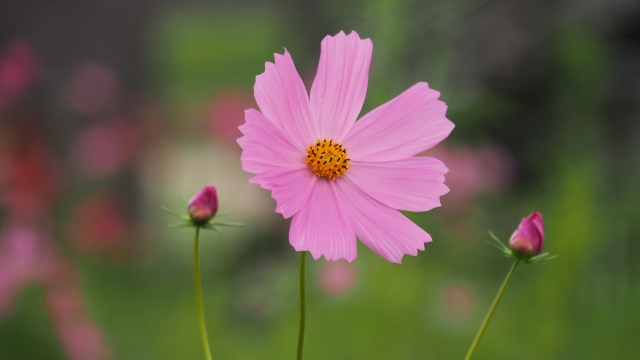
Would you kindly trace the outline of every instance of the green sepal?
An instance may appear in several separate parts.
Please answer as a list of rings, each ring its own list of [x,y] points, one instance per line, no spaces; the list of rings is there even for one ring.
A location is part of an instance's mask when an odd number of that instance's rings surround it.
[[[495,247],[502,252],[505,256],[510,257],[514,257],[512,251],[505,245],[490,231],[489,230],[489,234],[493,241],[494,242],[486,242],[489,244]]]
[[[191,222],[190,216],[177,213],[163,206],[160,206],[161,210],[169,214],[185,221]]]
[[[174,224],[168,224],[167,226],[171,228],[191,227],[195,227],[194,226],[193,224],[189,222],[184,222],[186,223]]]
[[[488,235],[495,241],[491,242],[487,241],[487,243],[495,247],[503,253],[507,257],[520,261],[527,263],[535,263],[543,261],[548,261],[557,258],[557,255],[551,255],[547,252],[539,254],[530,258],[524,258],[520,257],[516,254],[493,234],[490,230]]]
[[[224,226],[233,227],[246,227],[246,225],[242,223],[234,222],[214,222],[214,225]]]
[[[535,256],[525,261],[528,263],[535,263],[545,261],[549,261],[554,259],[558,257],[557,255],[551,255],[547,252],[546,252]]]
[[[215,231],[222,234],[222,229],[219,227],[237,227],[239,228],[247,226],[245,224],[237,222],[223,222],[215,221],[216,218],[223,217],[231,213],[230,211],[226,211],[218,213],[208,221],[204,223],[197,223],[192,220],[190,216],[177,213],[163,206],[160,206],[161,210],[169,214],[182,220],[183,222],[179,223],[169,224],[166,226],[173,228],[191,227]]]

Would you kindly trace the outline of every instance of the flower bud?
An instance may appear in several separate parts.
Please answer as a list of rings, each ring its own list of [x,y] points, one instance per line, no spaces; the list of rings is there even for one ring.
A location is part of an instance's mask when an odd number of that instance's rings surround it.
[[[512,235],[509,242],[512,253],[519,259],[526,260],[541,253],[543,247],[544,237],[544,228],[542,215],[537,211],[522,219],[518,227]]]
[[[216,188],[213,186],[204,186],[191,200],[188,207],[189,215],[194,224],[199,225],[205,224],[218,212],[218,201]]]

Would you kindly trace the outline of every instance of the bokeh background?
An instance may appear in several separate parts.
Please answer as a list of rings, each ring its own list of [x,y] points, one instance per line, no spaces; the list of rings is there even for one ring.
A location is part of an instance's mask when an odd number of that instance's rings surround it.
[[[402,265],[390,264],[362,245],[354,263],[308,262],[308,321],[305,359],[462,359],[511,262],[488,244],[488,229],[506,241],[522,217],[536,209],[543,213],[547,230],[546,249],[559,257],[552,262],[520,267],[477,353],[476,359],[635,359],[639,356],[640,292],[640,66],[640,3],[634,0],[534,1],[505,0],[215,1],[8,1],[0,1],[0,358],[12,360],[202,359],[193,293],[192,230],[166,228],[174,219],[160,211],[161,204],[178,211],[203,184],[217,185],[222,209],[234,211],[230,219],[246,223],[248,228],[203,234],[201,254],[205,305],[214,359],[293,359],[297,337],[298,257],[287,241],[288,222],[274,212],[275,202],[241,170],[238,126],[243,122],[243,110],[254,106],[252,85],[274,53],[288,49],[308,87],[315,76],[321,39],[328,34],[355,30],[375,43],[365,113],[419,81],[427,81],[449,106],[448,117],[457,125],[450,137],[426,154],[440,158],[451,168],[446,181],[452,191],[442,199],[443,208],[409,216],[435,238],[418,257],[405,257]]]

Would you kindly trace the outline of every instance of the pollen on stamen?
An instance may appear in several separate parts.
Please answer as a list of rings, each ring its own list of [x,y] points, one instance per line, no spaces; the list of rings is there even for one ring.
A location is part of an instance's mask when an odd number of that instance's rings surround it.
[[[311,145],[307,150],[307,159],[306,164],[315,172],[318,177],[325,177],[334,180],[346,173],[349,168],[350,159],[348,158],[347,149],[340,144],[333,141],[333,139],[328,140],[324,139],[322,140],[318,139],[315,144]]]

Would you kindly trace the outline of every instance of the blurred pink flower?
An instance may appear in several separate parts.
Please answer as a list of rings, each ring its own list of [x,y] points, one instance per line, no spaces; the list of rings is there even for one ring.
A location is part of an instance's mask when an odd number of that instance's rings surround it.
[[[12,308],[16,296],[26,284],[35,280],[39,273],[40,265],[43,259],[42,254],[45,244],[40,233],[29,227],[21,225],[13,225],[4,229],[0,236],[0,319]]]
[[[423,154],[442,159],[447,165],[449,169],[447,176],[447,185],[452,191],[442,199],[445,211],[456,211],[464,209],[470,204],[477,195],[488,192],[503,191],[511,184],[514,174],[514,167],[513,160],[507,152],[497,147],[489,146],[477,147],[444,145],[428,151]]]
[[[37,76],[39,71],[39,61],[35,52],[30,43],[23,39],[19,38],[11,41],[0,50],[0,111],[7,108],[24,96],[30,91]]]
[[[19,225],[10,225],[0,236],[0,316],[5,315],[12,307],[15,297],[25,284],[32,281],[44,287],[45,299],[52,317],[53,323],[68,358],[74,360],[94,359],[99,360],[112,358],[102,338],[101,332],[92,321],[86,309],[78,278],[73,268],[53,251],[50,239],[38,229],[48,222],[48,214],[51,210],[53,198],[58,192],[60,184],[57,170],[53,163],[53,157],[46,147],[39,127],[30,122],[22,122],[17,126],[9,128],[9,133],[0,133],[0,205],[5,206],[11,220]],[[108,235],[119,227],[112,221],[101,229],[101,235]]]
[[[216,139],[224,141],[231,142],[235,145],[235,141],[241,134],[238,128],[244,121],[244,110],[256,105],[250,95],[241,90],[232,89],[218,93],[211,97],[205,107],[205,114],[209,131],[212,136]]]
[[[107,256],[115,258],[120,258],[128,256],[132,250],[132,245],[129,240],[132,229],[132,225],[126,214],[126,209],[123,198],[116,194],[105,192],[92,195],[78,203],[67,222],[66,228],[73,245],[78,251],[89,254]]]
[[[243,150],[241,158],[244,171],[256,174],[251,181],[270,191],[277,203],[276,210],[286,218],[293,217],[288,240],[297,251],[309,251],[316,260],[323,255],[327,260],[355,260],[357,253],[356,236],[366,245],[389,261],[399,263],[405,254],[416,255],[432,237],[397,210],[424,211],[440,206],[439,198],[449,190],[444,184],[445,164],[434,158],[413,156],[434,146],[448,136],[454,126],[445,116],[447,106],[438,99],[439,93],[429,88],[426,83],[418,83],[394,99],[356,120],[364,102],[373,45],[369,39],[362,40],[354,31],[348,36],[341,32],[334,37],[328,36],[322,41],[318,72],[309,96],[288,52],[275,55],[275,63],[266,63],[265,72],[256,78],[254,94],[260,110],[250,109],[245,112],[246,123],[239,128],[244,136],[237,140]]]
[[[70,78],[67,91],[67,99],[70,106],[78,112],[88,115],[96,115],[112,109],[117,105],[119,99],[121,90],[120,81],[113,70],[104,64],[93,61],[86,61],[77,66]]]
[[[55,328],[63,348],[70,360],[105,360],[111,358],[110,352],[103,340],[100,329],[94,324],[86,308],[77,273],[67,261],[56,256],[50,247],[49,240],[38,230],[25,224],[8,226],[0,235],[0,318],[6,315],[13,305],[16,296],[27,283],[32,282],[42,285],[44,289],[45,300]]]
[[[156,143],[176,135],[171,130],[167,128],[163,113],[162,106],[155,98],[145,92],[139,92],[133,96],[133,105],[131,111],[133,120],[135,118],[135,127],[139,133],[140,147],[142,147],[148,143]]]
[[[100,178],[115,175],[129,165],[135,157],[139,148],[139,134],[136,128],[124,120],[116,119],[94,124],[80,132],[73,142],[70,147],[70,161],[74,169],[84,176],[95,178]]]
[[[10,209],[13,216],[33,219],[47,213],[50,206],[60,189],[61,183],[59,174],[53,155],[45,144],[39,127],[29,122],[23,122],[4,133],[0,133],[0,205]]]
[[[472,289],[468,285],[461,283],[451,283],[442,291],[442,301],[445,313],[449,316],[456,318],[461,318],[467,316],[473,308],[475,304],[474,294]]]
[[[357,278],[357,272],[353,264],[342,261],[336,262],[328,262],[322,265],[318,273],[318,282],[319,288],[327,294],[333,296],[339,296],[348,293],[355,285]]]
[[[71,265],[65,260],[59,258],[50,260],[43,279],[45,291],[45,302],[50,313],[59,339],[67,355],[70,360],[106,360],[112,358],[110,351],[103,338],[101,331],[93,322],[86,306],[77,273]]]

